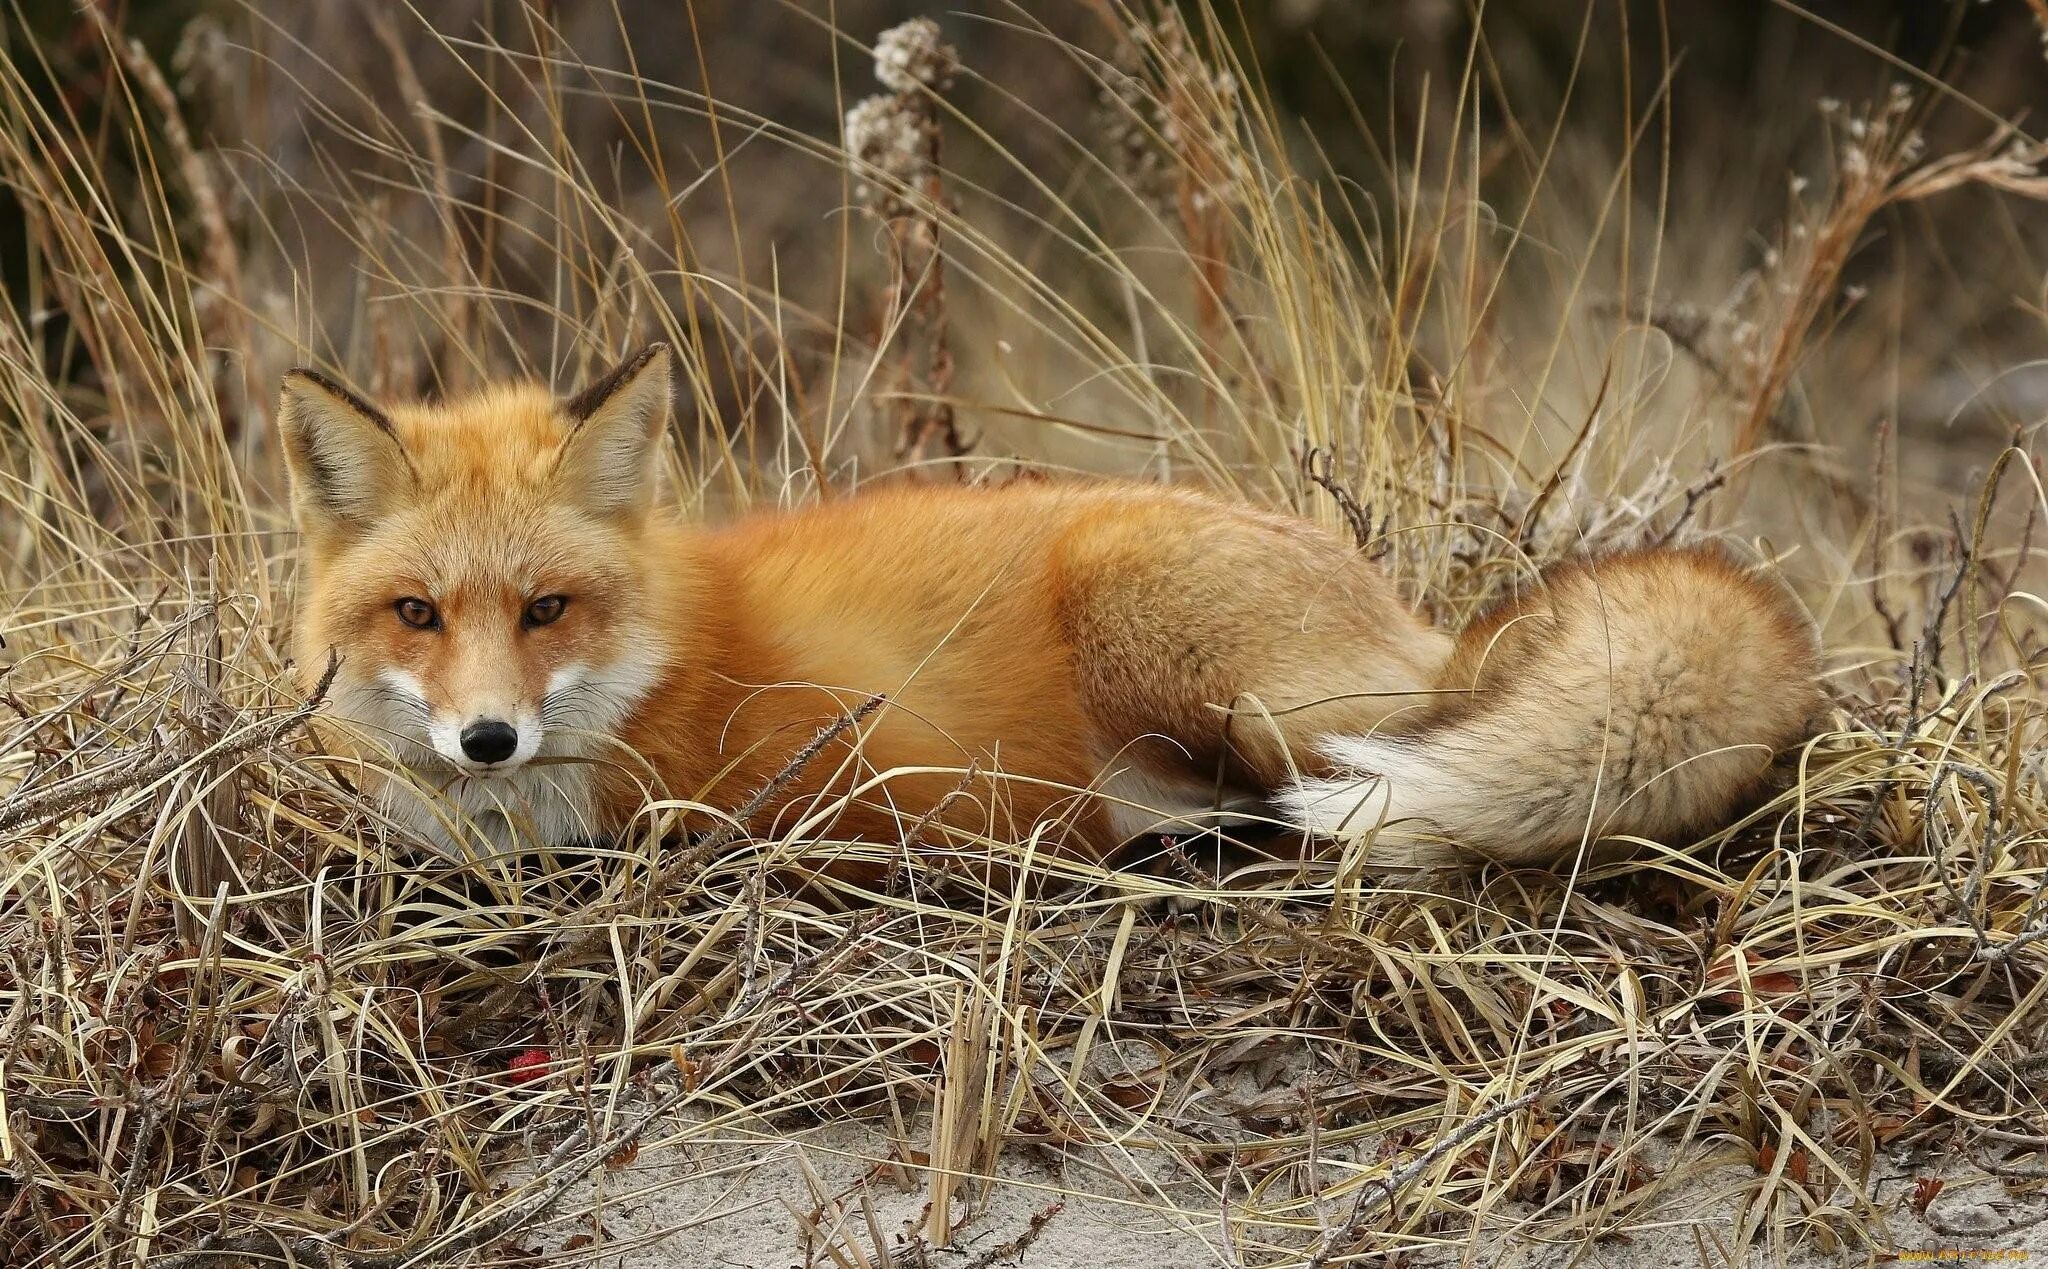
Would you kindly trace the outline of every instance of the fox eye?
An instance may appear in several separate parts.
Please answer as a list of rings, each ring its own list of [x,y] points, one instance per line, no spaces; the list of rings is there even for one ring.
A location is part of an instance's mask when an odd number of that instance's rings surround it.
[[[438,628],[440,621],[438,612],[430,602],[414,597],[406,597],[395,601],[394,610],[404,624],[415,629],[430,630]]]
[[[528,605],[524,617],[525,623],[529,628],[543,626],[553,623],[561,617],[568,602],[568,597],[561,595],[549,595],[534,600]]]

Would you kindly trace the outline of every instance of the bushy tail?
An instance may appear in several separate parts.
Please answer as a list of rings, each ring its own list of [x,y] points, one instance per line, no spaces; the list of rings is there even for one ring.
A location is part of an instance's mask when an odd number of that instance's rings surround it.
[[[1392,866],[1442,866],[1470,852],[1510,862],[1542,863],[1568,857],[1581,843],[1619,835],[1673,841],[1731,818],[1757,789],[1775,754],[1808,736],[1820,709],[1818,649],[1812,621],[1783,585],[1748,571],[1716,547],[1633,552],[1552,569],[1538,588],[1481,616],[1464,631],[1436,683],[1439,704],[1381,735],[1326,737],[1321,747],[1327,766],[1280,794],[1282,814],[1316,834],[1342,838],[1378,832],[1371,857]]]

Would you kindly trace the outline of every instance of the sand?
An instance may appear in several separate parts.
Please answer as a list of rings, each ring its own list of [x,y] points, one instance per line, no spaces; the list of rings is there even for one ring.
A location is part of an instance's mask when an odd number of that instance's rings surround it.
[[[895,1153],[879,1123],[839,1123],[773,1134],[763,1125],[692,1123],[686,1144],[651,1143],[631,1162],[597,1178],[563,1209],[582,1212],[519,1240],[545,1264],[592,1263],[622,1269],[723,1266],[769,1269],[818,1266],[1029,1266],[1041,1269],[1281,1264],[1279,1243],[1299,1247],[1313,1239],[1318,1212],[1300,1207],[1291,1233],[1234,1221],[1245,1196],[1227,1196],[1159,1150],[1132,1143],[1121,1148],[1009,1148],[997,1159],[994,1184],[962,1213],[949,1247],[925,1248],[915,1238],[928,1218],[929,1191],[918,1170],[888,1166]],[[1990,1264],[2048,1260],[2048,1224],[2012,1227],[2048,1210],[2048,1200],[1957,1160],[1898,1154],[1881,1156],[1867,1184],[1883,1217],[1869,1244],[1828,1248],[1811,1221],[1761,1220],[1766,1233],[1737,1250],[1740,1196],[1754,1188],[1754,1166],[1694,1150],[1680,1176],[1650,1181],[1610,1214],[1601,1237],[1586,1234],[1604,1223],[1586,1213],[1509,1203],[1495,1209],[1477,1237],[1455,1239],[1418,1232],[1372,1237],[1350,1263],[1562,1269],[1566,1266],[1654,1269],[1675,1265],[1814,1266],[1879,1263]],[[1917,1176],[1945,1178],[1928,1214],[1955,1233],[1940,1233],[1912,1210]],[[1342,1204],[1325,1207],[1319,1218],[1342,1222]],[[1332,1156],[1331,1176],[1343,1175],[1344,1159]]]

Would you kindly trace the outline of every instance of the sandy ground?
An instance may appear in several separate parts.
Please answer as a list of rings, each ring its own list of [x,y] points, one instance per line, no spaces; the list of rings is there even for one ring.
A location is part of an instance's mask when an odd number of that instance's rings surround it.
[[[699,1124],[689,1144],[650,1144],[628,1165],[606,1174],[564,1210],[594,1210],[521,1240],[548,1265],[583,1263],[626,1269],[698,1267],[927,1266],[949,1269],[1018,1265],[1040,1269],[1263,1265],[1274,1262],[1274,1233],[1226,1222],[1216,1188],[1153,1151],[1010,1149],[996,1162],[997,1183],[957,1221],[952,1245],[920,1252],[913,1235],[927,1221],[929,1195],[922,1174],[889,1167],[890,1141],[876,1125],[837,1124],[776,1136]],[[1868,1263],[2048,1264],[2048,1223],[2010,1228],[2048,1209],[2048,1199],[1955,1160],[1883,1156],[1870,1179],[1886,1224],[1872,1246],[1826,1249],[1788,1220],[1763,1222],[1793,1231],[1787,1244],[1761,1239],[1737,1251],[1738,1199],[1756,1175],[1746,1162],[1689,1167],[1683,1184],[1645,1186],[1629,1210],[1611,1213],[1612,1234],[1588,1240],[1585,1216],[1518,1205],[1499,1207],[1480,1238],[1450,1242],[1418,1234],[1366,1244],[1375,1251],[1346,1263],[1445,1269],[1456,1266],[1660,1268],[1667,1266],[1817,1266]],[[1945,1177],[1931,1214],[1960,1235],[1939,1233],[1911,1211],[1916,1176]],[[1297,1247],[1314,1234],[1315,1213],[1300,1210],[1295,1234],[1279,1236]],[[1042,1228],[1021,1248],[1037,1216]]]

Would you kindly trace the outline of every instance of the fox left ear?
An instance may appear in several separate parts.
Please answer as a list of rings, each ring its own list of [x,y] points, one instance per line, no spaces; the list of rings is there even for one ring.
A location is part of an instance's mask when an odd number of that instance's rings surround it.
[[[292,483],[294,512],[302,530],[344,532],[362,529],[402,497],[417,475],[393,422],[374,406],[318,371],[298,367],[286,373],[281,386],[278,426]]]
[[[562,443],[555,466],[562,479],[588,509],[599,515],[618,515],[644,509],[652,497],[655,472],[653,452],[668,423],[672,394],[672,358],[667,343],[647,344],[562,406],[571,423],[571,433]]]

